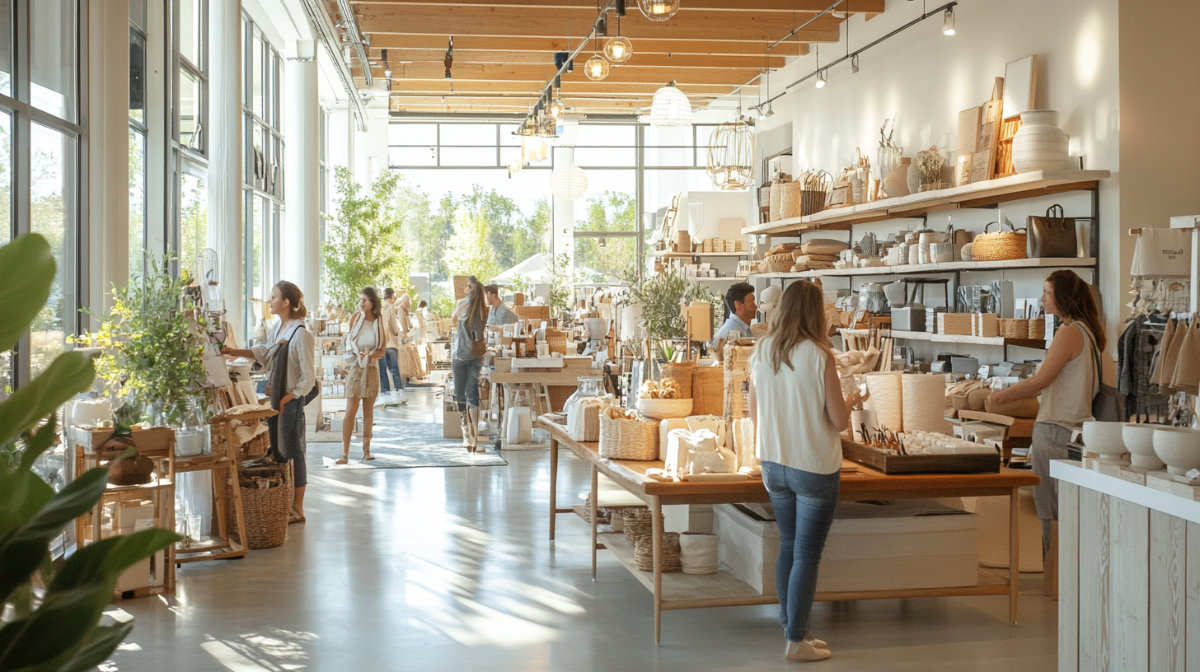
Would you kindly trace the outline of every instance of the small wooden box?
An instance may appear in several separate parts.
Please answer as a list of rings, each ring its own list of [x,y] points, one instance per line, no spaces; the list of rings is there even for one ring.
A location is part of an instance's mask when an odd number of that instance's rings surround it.
[[[872,467],[886,474],[943,473],[998,473],[1000,469],[1000,454],[902,455],[870,446],[866,446],[853,441],[842,440],[843,458]]]
[[[974,323],[973,335],[979,337],[997,337],[1000,335],[999,326],[999,319],[997,315],[988,313],[978,313],[974,315]]]
[[[938,315],[938,332],[942,334],[951,335],[964,335],[968,336],[972,334],[973,315],[968,313],[942,313]]]

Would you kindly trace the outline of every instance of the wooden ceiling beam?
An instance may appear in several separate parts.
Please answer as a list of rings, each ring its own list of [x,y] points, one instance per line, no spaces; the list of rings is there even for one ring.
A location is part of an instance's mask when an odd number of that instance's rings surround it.
[[[785,58],[777,56],[764,57],[760,54],[739,56],[735,55],[711,55],[644,53],[635,47],[635,54],[620,67],[723,68],[767,68],[777,69],[785,66]],[[456,47],[454,53],[455,68],[461,64],[544,65],[552,65],[552,54],[548,51],[501,51],[463,50]],[[434,63],[442,65],[446,49],[420,49],[388,48],[388,59],[393,70],[406,63]],[[381,50],[373,49],[370,57],[382,60]],[[382,65],[372,72],[382,73]]]
[[[535,13],[516,11],[498,7],[451,6],[441,7],[435,12],[407,6],[371,5],[359,10],[356,17],[361,31],[366,34],[382,33],[417,35],[533,36],[551,38],[566,35],[573,31],[581,34],[591,26],[591,18],[578,16],[582,12],[557,9],[539,10]],[[636,12],[628,14],[621,24],[621,34],[631,39],[679,39],[729,41],[774,41],[789,33],[796,25],[791,15],[766,13],[738,13],[735,20],[723,12],[679,12],[669,22],[659,23],[651,22]],[[827,14],[813,19],[796,37],[800,41],[838,41],[841,20]]]
[[[542,92],[543,83],[492,81],[481,81],[461,82],[450,80],[424,81],[394,80],[392,91],[402,93],[423,92],[435,95],[448,95],[479,92],[528,94],[535,97]],[[575,83],[568,89],[564,89],[564,95],[568,95],[596,93],[632,95],[645,94],[652,95],[663,83],[622,83],[585,81]],[[729,93],[735,86],[730,85],[679,83],[678,87],[687,95],[702,94],[723,95]],[[758,89],[754,86],[749,86],[744,89],[747,95],[753,95]],[[363,80],[358,80],[360,88]]]
[[[455,6],[469,6],[540,10],[551,9],[576,9],[595,10],[596,4],[594,0],[456,0],[452,2],[445,0],[351,0],[351,4],[357,7],[384,6],[408,6],[424,8]],[[735,2],[728,0],[688,0],[681,5],[680,12],[685,14],[696,11],[735,12],[766,12],[810,14],[824,10],[830,5],[829,0],[743,0]],[[884,12],[885,0],[854,0],[851,4],[853,13],[877,14]],[[629,0],[628,14],[637,13],[636,0]]]
[[[753,68],[733,69],[701,68],[671,69],[656,67],[635,67],[613,66],[605,81],[616,83],[627,82],[663,84],[673,79],[679,83],[714,84],[739,84],[749,81],[758,75],[759,71]],[[454,82],[477,81],[520,81],[543,85],[554,73],[553,66],[478,64],[455,64],[452,73]],[[444,81],[445,67],[440,63],[417,63],[405,65],[393,65],[392,70],[393,84],[400,81],[431,80]],[[563,88],[570,88],[580,82],[589,81],[583,73],[581,67],[577,67],[575,72],[564,75],[562,82]],[[374,68],[376,77],[382,72],[382,68]]]
[[[635,53],[645,53],[703,55],[728,55],[761,58],[770,42],[748,42],[650,39],[634,42]],[[579,44],[579,37],[569,39],[562,37],[551,38],[514,36],[484,37],[455,34],[455,54],[460,50],[504,52],[534,52],[545,54],[557,51],[569,51]],[[381,49],[388,48],[390,57],[391,49],[425,49],[440,50],[444,57],[448,42],[447,35],[404,35],[375,32],[371,34],[370,58],[381,58]],[[802,42],[790,41],[781,44],[770,52],[771,56],[800,56],[809,54],[809,45]]]

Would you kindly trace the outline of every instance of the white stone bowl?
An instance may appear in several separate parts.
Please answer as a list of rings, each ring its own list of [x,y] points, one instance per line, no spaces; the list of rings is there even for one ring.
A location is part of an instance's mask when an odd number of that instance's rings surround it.
[[[1166,465],[1169,473],[1182,476],[1191,469],[1200,468],[1200,430],[1181,428],[1163,428],[1155,429],[1153,440],[1154,452]]]
[[[1122,438],[1122,428],[1125,423],[1119,422],[1085,421],[1082,427],[1083,441],[1087,451],[1097,453],[1100,460],[1111,461],[1119,460],[1126,451],[1125,445]]]
[[[1164,465],[1154,452],[1154,443],[1153,439],[1155,430],[1161,428],[1161,425],[1127,423],[1123,426],[1122,433],[1123,442],[1131,455],[1131,462],[1134,467],[1149,470],[1162,470]]]

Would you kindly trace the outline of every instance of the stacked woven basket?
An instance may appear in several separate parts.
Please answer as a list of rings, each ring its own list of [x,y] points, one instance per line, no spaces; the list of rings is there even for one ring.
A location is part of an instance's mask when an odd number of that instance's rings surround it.
[[[622,510],[623,533],[628,542],[633,546],[635,565],[640,571],[653,571],[653,521],[651,511],[645,507],[633,507]],[[679,537],[679,533],[663,533],[662,572],[680,572],[682,568]]]

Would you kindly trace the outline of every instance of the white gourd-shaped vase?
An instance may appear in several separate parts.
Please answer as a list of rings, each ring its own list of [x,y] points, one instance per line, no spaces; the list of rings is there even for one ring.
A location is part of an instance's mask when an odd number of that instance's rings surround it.
[[[1053,110],[1031,110],[1021,113],[1021,126],[1012,140],[1012,160],[1014,168],[1018,172],[1064,170],[1068,163],[1068,137],[1064,131],[1057,126],[1057,112]]]

